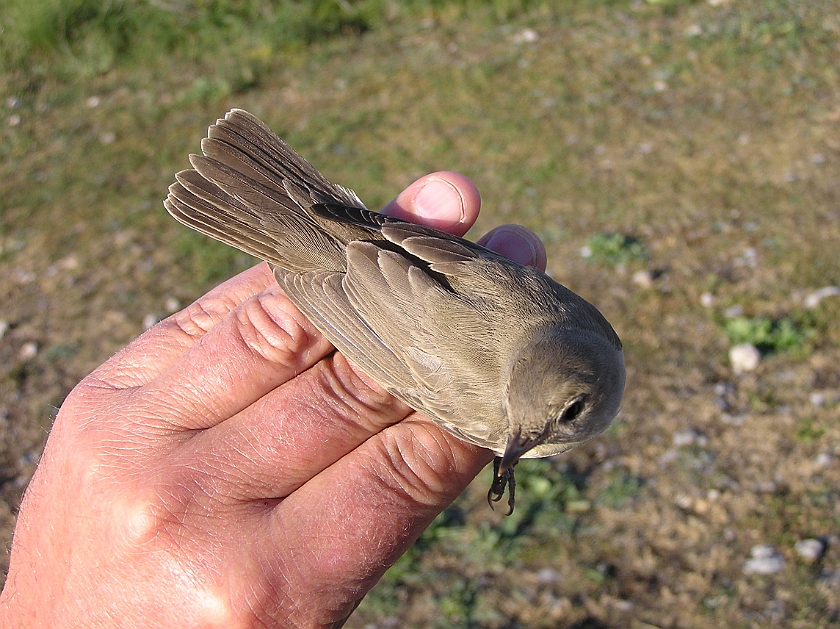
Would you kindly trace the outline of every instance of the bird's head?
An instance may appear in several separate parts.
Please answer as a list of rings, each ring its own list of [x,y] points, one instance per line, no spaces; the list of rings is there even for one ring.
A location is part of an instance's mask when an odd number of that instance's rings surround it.
[[[500,464],[503,471],[513,466],[520,458],[545,457],[562,452],[582,443],[605,430],[617,414],[625,386],[625,373],[623,353],[619,342],[590,330],[549,328],[537,333],[509,365],[508,391],[505,399],[509,438]]]

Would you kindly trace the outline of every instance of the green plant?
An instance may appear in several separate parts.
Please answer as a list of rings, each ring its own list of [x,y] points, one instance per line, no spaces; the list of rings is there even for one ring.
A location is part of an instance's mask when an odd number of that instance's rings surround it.
[[[581,252],[584,257],[594,260],[605,262],[613,266],[621,265],[646,260],[649,256],[642,241],[635,237],[615,232],[613,233],[599,233],[588,237],[586,245]]]
[[[742,316],[723,320],[724,330],[732,344],[747,343],[752,344],[761,351],[766,353],[782,351],[795,351],[804,350],[816,332],[805,322],[799,323],[792,317],[785,317],[775,320],[765,316],[746,317]]]

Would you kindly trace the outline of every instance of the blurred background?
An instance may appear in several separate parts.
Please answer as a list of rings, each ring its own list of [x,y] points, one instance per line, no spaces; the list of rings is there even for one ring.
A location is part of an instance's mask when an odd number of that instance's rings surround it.
[[[469,175],[482,191],[484,212],[471,238],[502,222],[520,222],[543,237],[552,276],[602,309],[625,343],[629,379],[622,413],[608,433],[566,456],[520,464],[516,513],[507,519],[486,506],[487,469],[383,579],[350,620],[349,627],[538,627],[600,628],[829,627],[840,622],[840,43],[840,2],[767,0],[594,0],[549,2],[525,0],[5,0],[0,11],[0,537],[0,566],[5,569],[17,506],[40,455],[55,409],[78,380],[140,333],[255,260],[176,225],[160,204],[176,171],[186,168],[209,124],[236,105],[257,114],[333,181],[354,188],[371,209],[380,207],[421,174],[447,168]]]

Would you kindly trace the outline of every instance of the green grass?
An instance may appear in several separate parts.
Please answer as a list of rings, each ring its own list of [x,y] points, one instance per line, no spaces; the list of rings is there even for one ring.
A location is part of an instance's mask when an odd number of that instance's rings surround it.
[[[590,236],[587,240],[586,245],[581,254],[585,258],[595,261],[605,262],[613,266],[624,265],[634,262],[640,262],[645,260],[649,257],[642,241],[635,237],[619,233],[601,233]]]
[[[730,341],[733,345],[741,343],[749,343],[765,353],[782,351],[793,352],[805,352],[816,333],[814,328],[810,326],[804,317],[799,318],[801,322],[792,317],[785,317],[774,320],[766,316],[746,317],[740,316],[723,320],[723,327]]]

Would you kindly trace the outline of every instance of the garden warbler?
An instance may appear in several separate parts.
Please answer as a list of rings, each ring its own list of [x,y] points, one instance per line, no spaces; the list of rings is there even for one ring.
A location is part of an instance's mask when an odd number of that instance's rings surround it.
[[[537,269],[522,266],[469,241],[368,210],[353,191],[330,182],[254,116],[236,108],[212,125],[201,146],[204,156],[190,155],[192,169],[178,173],[164,204],[177,221],[268,262],[285,293],[338,350],[396,397],[462,439],[495,451],[494,480],[487,500],[499,501],[509,486],[509,514],[514,509],[514,466],[521,457],[546,457],[569,449],[604,431],[617,413],[624,389],[625,373],[621,341],[599,310]]]

